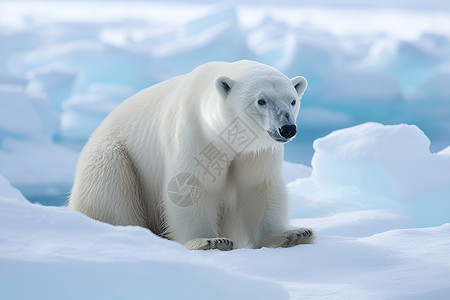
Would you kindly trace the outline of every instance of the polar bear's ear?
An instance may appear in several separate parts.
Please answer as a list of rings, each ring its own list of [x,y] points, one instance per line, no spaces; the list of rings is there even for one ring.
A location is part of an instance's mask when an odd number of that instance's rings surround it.
[[[299,76],[292,78],[291,81],[299,96],[300,97],[302,96],[307,86],[307,82],[305,78],[302,76]]]
[[[215,82],[216,88],[221,95],[225,97],[227,97],[233,85],[233,80],[230,78],[226,76],[221,76],[217,78]]]

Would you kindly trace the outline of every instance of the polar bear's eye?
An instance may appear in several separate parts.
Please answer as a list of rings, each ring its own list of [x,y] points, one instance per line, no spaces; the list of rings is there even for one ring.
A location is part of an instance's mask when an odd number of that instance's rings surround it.
[[[290,104],[294,106],[296,104],[296,100],[294,100],[291,102],[292,103]]]
[[[266,103],[266,101],[264,99],[260,99],[260,101],[259,99],[257,103],[260,105],[265,105]]]

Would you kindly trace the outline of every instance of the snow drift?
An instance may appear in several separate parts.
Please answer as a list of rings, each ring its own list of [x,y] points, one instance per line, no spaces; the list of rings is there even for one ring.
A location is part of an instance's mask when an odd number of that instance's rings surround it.
[[[47,207],[30,203],[2,177],[0,177],[0,295],[1,299],[46,299],[53,298],[76,299],[108,299],[120,297],[131,297],[135,299],[180,299],[205,298],[212,294],[218,299],[254,298],[265,299],[287,299],[287,293],[281,286],[272,280],[241,275],[221,269],[191,254],[181,245],[158,237],[145,229],[137,227],[116,227],[95,221],[81,214],[70,212],[65,208]]]
[[[374,212],[354,212],[350,215],[325,218],[308,220],[309,225],[335,226],[337,220],[347,229],[332,236],[322,231],[314,245],[303,245],[285,249],[245,249],[223,252],[217,250],[191,252],[175,242],[162,239],[143,228],[114,226],[96,221],[78,213],[71,212],[63,207],[48,207],[30,203],[2,177],[0,177],[0,297],[6,299],[38,299],[61,298],[67,299],[132,297],[136,299],[160,298],[169,299],[210,299],[212,294],[216,299],[288,299],[302,299],[357,298],[374,299],[423,298],[444,299],[449,294],[450,259],[449,248],[450,225],[446,224],[439,227],[390,231],[368,237],[358,238],[345,237],[357,235],[361,226],[367,226],[366,219],[372,219],[372,230],[384,229],[386,218],[373,222]],[[307,220],[296,219],[292,222],[302,223]]]
[[[314,142],[315,153],[312,162],[312,176],[308,178],[298,179],[288,185],[293,196],[299,199],[299,203],[294,206],[294,217],[324,216],[324,213],[337,212],[359,209],[385,209],[406,212],[412,215],[416,226],[432,226],[450,222],[450,157],[447,152],[431,153],[429,149],[430,142],[424,133],[414,125],[403,125],[388,126],[377,123],[367,123],[357,126],[333,132],[325,137],[319,139]]]

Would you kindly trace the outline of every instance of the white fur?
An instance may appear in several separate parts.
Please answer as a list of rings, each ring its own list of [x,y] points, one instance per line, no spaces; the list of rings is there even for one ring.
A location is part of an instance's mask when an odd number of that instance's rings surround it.
[[[266,131],[273,121],[269,115],[277,116],[276,112],[261,109],[256,102],[259,98],[271,99],[276,107],[289,110],[292,117],[296,118],[300,105],[289,106],[292,99],[299,101],[306,87],[306,81],[302,76],[291,80],[273,68],[252,61],[240,61],[234,63],[214,62],[205,64],[185,75],[176,77],[143,90],[125,101],[105,119],[88,141],[80,156],[74,185],[69,204],[72,210],[79,211],[95,219],[118,225],[138,225],[148,228],[157,234],[178,241],[190,249],[217,249],[226,250],[234,248],[285,247],[312,242],[311,231],[303,229],[288,231],[288,197],[282,173],[283,144],[272,139]],[[178,206],[168,196],[169,181],[181,173],[193,174],[198,181],[201,192],[192,205]],[[229,163],[224,170],[213,179],[196,161],[212,141],[215,148],[227,155]],[[252,131],[256,137],[244,150],[238,151],[226,141],[227,131],[236,119]],[[268,114],[262,123],[258,124],[243,111],[248,109]],[[230,89],[224,89],[223,81]]]

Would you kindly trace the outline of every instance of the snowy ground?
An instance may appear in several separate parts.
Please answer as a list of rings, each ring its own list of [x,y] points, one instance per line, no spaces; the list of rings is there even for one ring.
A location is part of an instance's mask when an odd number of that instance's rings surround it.
[[[354,210],[313,218],[299,218],[297,213],[315,202],[298,195],[293,197],[293,226],[309,226],[316,230],[318,237],[314,245],[303,245],[286,249],[242,249],[229,252],[211,251],[190,252],[179,244],[159,238],[143,228],[135,227],[119,227],[95,221],[81,214],[71,212],[63,207],[49,207],[30,203],[1,176],[0,179],[0,299],[109,299],[113,298],[154,299],[210,299],[212,294],[214,299],[376,299],[447,299],[450,294],[450,215],[446,214],[446,224],[428,228],[393,229],[411,227],[413,219],[406,210],[402,212],[379,209]],[[286,176],[309,176],[305,166],[288,164],[285,170]],[[313,177],[299,178],[289,185],[295,195],[298,183],[306,180],[321,182],[313,171]],[[329,194],[335,192],[331,186],[324,186],[321,191]],[[450,183],[446,183],[446,197],[450,196]],[[369,190],[359,192],[369,197]]]
[[[253,0],[226,3],[197,1],[193,3],[102,1],[0,1],[0,299],[83,299],[140,298],[179,299],[201,298],[228,299],[450,299],[450,52],[450,5],[445,1],[379,1],[372,3],[350,0],[331,5],[327,0],[298,2],[284,0],[274,5],[267,1],[257,6]],[[94,221],[64,208],[31,204],[22,194],[33,202],[62,206],[70,188],[80,147],[99,123],[116,105],[135,92],[156,82],[188,71],[205,61],[251,59],[275,66],[289,76],[304,75],[309,81],[298,123],[301,134],[286,147],[286,161],[284,170],[292,205],[291,225],[314,228],[318,236],[316,244],[283,249],[190,252],[176,243],[158,238],[145,229],[134,227],[116,227]]]
[[[45,299],[54,298],[77,299],[107,299],[121,297],[140,299],[204,299],[214,295],[214,299],[355,299],[447,299],[450,294],[450,200],[450,148],[436,154],[428,152],[429,141],[417,127],[408,125],[386,126],[376,123],[368,123],[338,131],[314,142],[316,151],[311,168],[286,162],[284,171],[292,201],[292,226],[307,226],[315,229],[318,237],[314,245],[302,245],[287,249],[242,249],[229,252],[211,251],[190,252],[179,244],[159,238],[147,230],[139,227],[119,227],[95,221],[81,214],[68,211],[66,207],[50,207],[30,203],[4,178],[0,176],[0,299]]]

